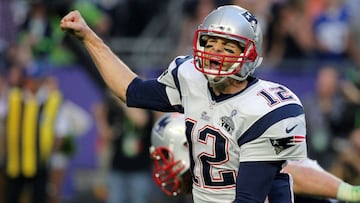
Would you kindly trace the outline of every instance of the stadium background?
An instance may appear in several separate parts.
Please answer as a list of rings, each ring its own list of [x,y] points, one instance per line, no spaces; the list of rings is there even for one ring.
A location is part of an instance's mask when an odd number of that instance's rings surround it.
[[[259,1],[243,0],[140,0],[78,0],[50,1],[0,0],[0,63],[1,79],[6,80],[8,71],[15,60],[21,58],[25,68],[31,63],[35,63],[47,74],[57,78],[65,98],[81,106],[91,115],[93,106],[104,98],[104,84],[86,52],[76,40],[63,34],[58,28],[59,19],[71,9],[79,9],[92,27],[120,57],[131,67],[144,77],[156,77],[168,64],[173,57],[179,54],[191,54],[192,32],[206,13],[218,5],[233,3],[247,7],[257,15],[264,28],[264,64],[257,70],[255,75],[265,79],[276,81],[286,85],[303,99],[316,94],[316,81],[318,71],[325,66],[332,66],[339,72],[341,81],[346,81],[357,84],[360,61],[360,30],[358,10],[360,6],[356,0],[263,0]],[[92,174],[97,170],[96,151],[97,134],[96,123],[92,117],[93,124],[89,130],[76,138],[77,149],[68,166],[61,199],[65,202],[102,202],[94,197],[92,185],[94,180]],[[25,23],[35,16],[29,11],[36,8],[42,9],[52,31],[51,35],[44,34],[43,38],[49,41],[50,45],[32,44],[28,59],[22,59],[23,48],[27,44],[23,37],[33,32]],[[333,14],[344,12],[334,23],[328,31],[321,31],[321,22],[331,23],[332,18],[326,18],[327,3],[333,4],[331,9]],[[329,46],[326,51],[320,46],[321,42]]]

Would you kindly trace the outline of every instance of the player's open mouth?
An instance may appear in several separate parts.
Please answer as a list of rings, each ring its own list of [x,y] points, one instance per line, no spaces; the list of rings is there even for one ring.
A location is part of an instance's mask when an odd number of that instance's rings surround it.
[[[210,64],[209,69],[219,69],[220,65],[220,62],[215,60],[210,60]]]

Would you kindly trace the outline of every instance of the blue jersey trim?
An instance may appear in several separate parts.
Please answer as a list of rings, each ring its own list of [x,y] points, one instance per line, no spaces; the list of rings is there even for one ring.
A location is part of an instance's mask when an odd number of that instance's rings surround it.
[[[238,140],[238,145],[240,146],[255,139],[259,137],[270,127],[274,124],[282,120],[287,118],[299,116],[299,115],[304,114],[304,110],[302,106],[298,104],[289,104],[278,108],[268,113],[258,120],[244,133],[241,136]]]
[[[208,84],[208,89],[212,98],[212,100],[217,101],[215,102],[220,102],[228,99],[232,97],[234,97],[240,94],[246,90],[248,88],[252,86],[259,81],[258,79],[251,76],[250,75],[247,79],[248,83],[246,87],[242,90],[234,94],[221,94],[217,96],[214,92],[209,83]]]
[[[166,86],[155,79],[148,80],[144,81],[139,78],[135,78],[129,85],[126,94],[127,106],[132,107],[143,108],[148,109],[165,112],[183,112],[182,106],[175,106],[171,105],[166,92]]]
[[[190,56],[188,56],[181,58],[176,58],[175,61],[176,66],[172,71],[171,73],[174,79],[175,84],[180,96],[180,100],[182,97],[182,92],[181,94],[180,84],[178,76],[178,72],[179,66],[191,58],[193,57],[189,55]]]
[[[182,98],[182,94],[180,88],[180,84],[178,76],[178,68],[179,68],[177,65],[176,69],[175,67],[171,73],[174,79],[174,82],[177,89],[179,93],[180,97],[180,99]]]

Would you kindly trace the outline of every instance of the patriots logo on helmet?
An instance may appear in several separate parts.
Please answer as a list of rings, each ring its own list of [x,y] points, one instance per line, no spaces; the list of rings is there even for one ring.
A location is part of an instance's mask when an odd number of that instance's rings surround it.
[[[242,14],[247,20],[251,25],[251,26],[253,29],[255,33],[257,26],[258,22],[255,16],[248,11],[247,11]]]
[[[170,122],[170,118],[169,116],[165,116],[165,117],[161,119],[158,123],[158,125],[153,129],[157,132],[162,136],[163,135],[162,131],[163,132],[166,125]]]
[[[301,135],[295,135],[297,136],[293,136],[277,139],[271,139],[270,137],[270,141],[275,150],[276,154],[278,154],[282,152],[282,151],[291,147],[297,144],[305,141],[305,136]]]

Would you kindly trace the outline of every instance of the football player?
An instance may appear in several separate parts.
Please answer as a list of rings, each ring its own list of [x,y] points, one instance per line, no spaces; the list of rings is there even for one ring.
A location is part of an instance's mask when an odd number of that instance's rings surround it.
[[[177,56],[162,75],[155,79],[143,80],[115,55],[87,24],[78,11],[72,11],[61,20],[60,27],[79,38],[87,50],[104,80],[114,93],[130,107],[145,108],[159,111],[184,113],[186,117],[186,134],[191,154],[190,168],[193,183],[192,196],[195,203],[214,202],[228,202],[245,203],[263,202],[277,182],[277,203],[286,203],[293,202],[292,186],[290,176],[280,172],[288,159],[299,160],[307,158],[305,117],[303,107],[298,97],[284,85],[264,80],[251,76],[257,67],[261,64],[262,34],[261,28],[255,16],[244,8],[233,5],[226,5],[218,8],[209,13],[194,34],[193,56]]]
[[[156,121],[152,130],[151,139],[152,144],[150,151],[153,164],[153,180],[161,189],[166,194],[172,196],[176,196],[180,194],[191,194],[191,183],[189,149],[185,134],[185,118],[183,114],[175,113],[166,113]],[[295,193],[324,199],[330,198],[348,202],[360,202],[360,186],[354,186],[344,182],[338,178],[324,170],[316,161],[308,159],[300,161],[289,161],[283,171],[291,174],[293,178],[294,188]]]

